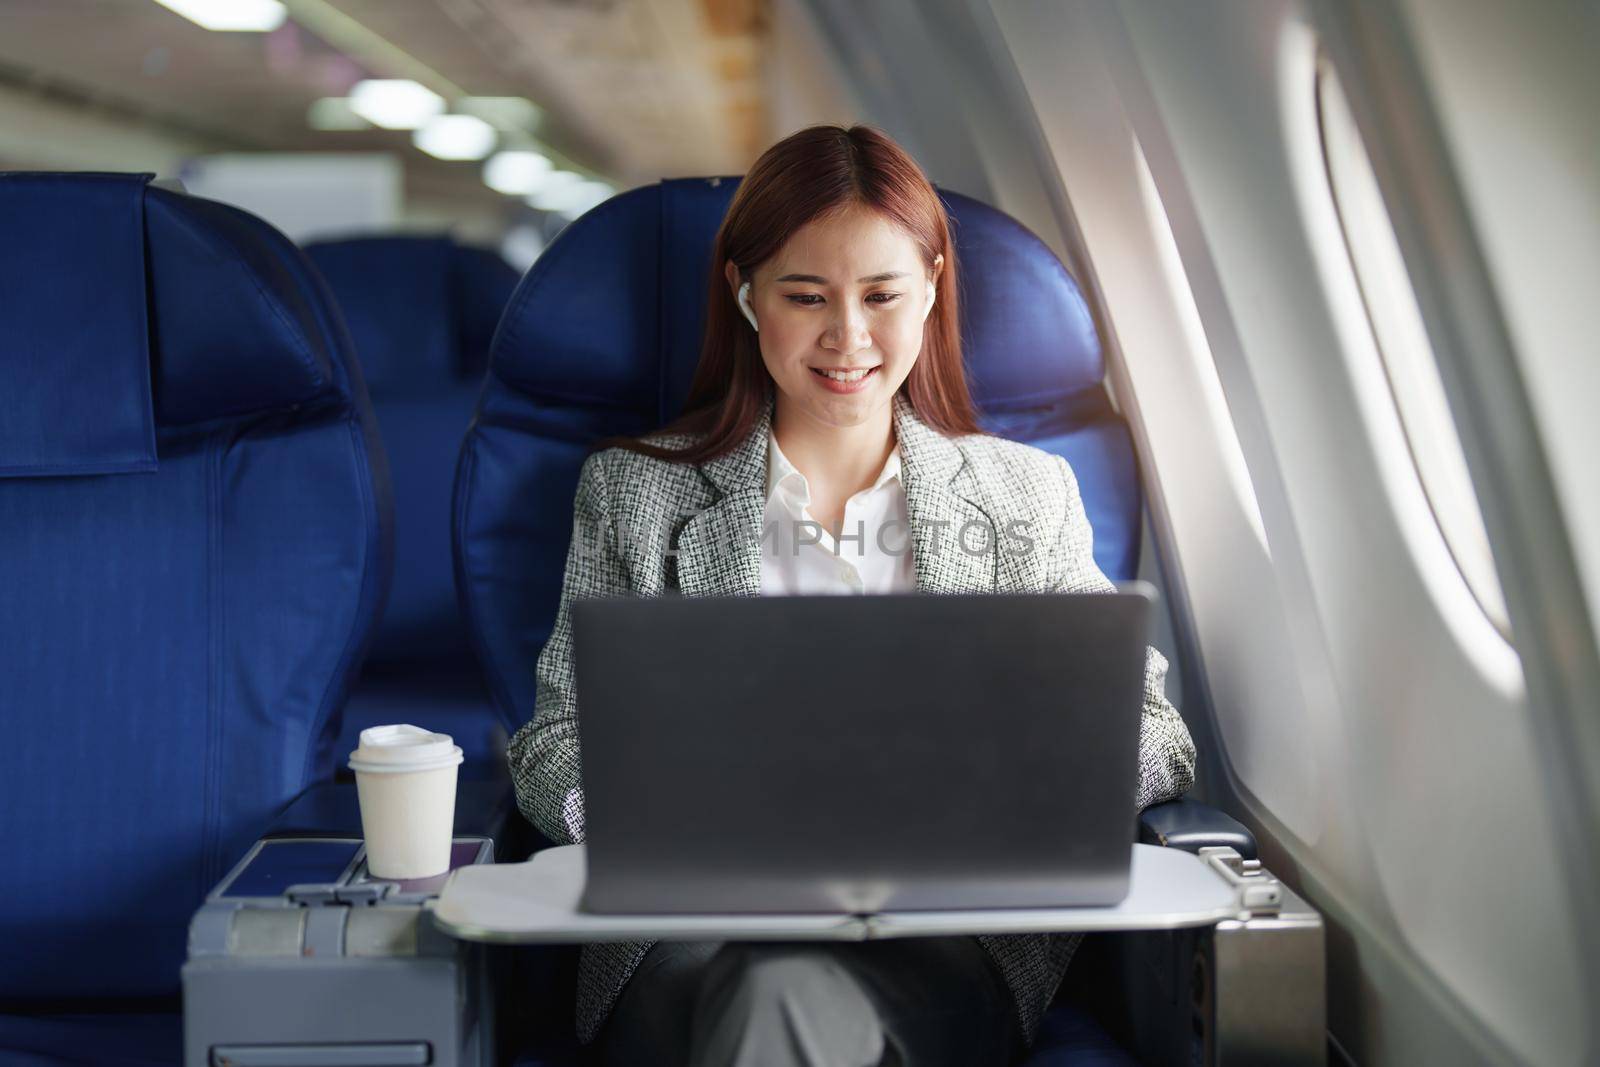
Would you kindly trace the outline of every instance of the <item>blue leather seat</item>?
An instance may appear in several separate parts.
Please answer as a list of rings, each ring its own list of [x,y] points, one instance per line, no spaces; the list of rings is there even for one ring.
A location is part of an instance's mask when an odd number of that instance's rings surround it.
[[[205,893],[300,790],[331,771],[326,739],[369,642],[389,582],[392,518],[385,464],[362,380],[329,295],[298,249],[264,222],[230,207],[147,186],[148,175],[0,175],[0,476],[0,695],[7,739],[0,747],[0,855],[4,856],[6,903],[0,914],[0,1061],[30,1063],[179,1063],[178,989],[189,920]]]
[[[667,181],[614,198],[569,226],[524,278],[501,322],[476,420],[463,446],[456,493],[457,579],[495,698],[510,721],[525,722],[534,707],[534,666],[558,606],[576,480],[588,443],[603,435],[643,433],[678,414],[698,359],[713,239],[739,180],[714,178]],[[1101,347],[1079,287],[1043,243],[1008,216],[960,194],[941,193],[951,218],[962,276],[963,339],[974,395],[987,430],[1066,456],[1079,478],[1095,535],[1096,561],[1114,579],[1131,578],[1137,565],[1141,498],[1131,439],[1104,390]],[[1082,1016],[1072,1026],[1046,1025],[1035,1063],[1064,1063],[1097,1044],[1092,1022]]]
[[[464,778],[504,776],[504,750],[509,722],[490,699],[458,609],[450,536],[451,500],[459,448],[481,389],[495,327],[519,279],[517,272],[493,251],[463,246],[443,236],[383,236],[314,243],[304,249],[338,298],[362,365],[390,463],[396,514],[396,565],[392,591],[365,669],[346,710],[338,751],[352,751],[362,728],[384,722],[411,721],[452,735],[465,751]]]

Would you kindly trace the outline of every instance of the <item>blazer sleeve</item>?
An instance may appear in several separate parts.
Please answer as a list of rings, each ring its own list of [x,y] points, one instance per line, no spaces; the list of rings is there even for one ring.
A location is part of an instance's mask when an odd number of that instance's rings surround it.
[[[1193,787],[1195,779],[1196,753],[1185,723],[1163,692],[1169,662],[1155,648],[1147,648],[1145,680],[1139,742],[1139,781],[1137,789],[1137,810],[1178,797]],[[1066,592],[1114,592],[1115,586],[1098,567],[1092,553],[1092,532],[1073,471],[1063,458],[1055,456],[1067,494],[1063,527],[1053,546],[1049,570],[1052,590]]]
[[[518,807],[546,838],[560,845],[584,840],[584,800],[582,792],[570,609],[576,599],[626,595],[633,588],[626,563],[619,549],[601,458],[598,453],[587,458],[582,467],[575,496],[573,532],[566,560],[560,602],[552,631],[537,660],[534,717],[511,737],[507,753]]]

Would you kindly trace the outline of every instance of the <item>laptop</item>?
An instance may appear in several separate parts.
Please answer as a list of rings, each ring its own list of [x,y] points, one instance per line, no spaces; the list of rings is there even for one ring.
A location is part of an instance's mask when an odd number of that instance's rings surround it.
[[[1152,590],[1135,582],[1114,594],[1024,594],[624,598],[575,601],[572,608],[587,835],[587,881],[579,908],[593,913],[646,914],[830,912],[857,915],[887,911],[1109,905],[1126,896],[1136,824],[1137,751]]]

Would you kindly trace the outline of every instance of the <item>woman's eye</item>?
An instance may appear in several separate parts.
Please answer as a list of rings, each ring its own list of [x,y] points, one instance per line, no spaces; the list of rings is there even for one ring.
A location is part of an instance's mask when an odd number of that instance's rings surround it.
[[[808,307],[815,306],[824,302],[823,298],[817,294],[787,294],[786,299],[799,306]],[[881,306],[886,306],[899,299],[902,294],[893,292],[876,292],[868,295],[866,299],[869,303]]]

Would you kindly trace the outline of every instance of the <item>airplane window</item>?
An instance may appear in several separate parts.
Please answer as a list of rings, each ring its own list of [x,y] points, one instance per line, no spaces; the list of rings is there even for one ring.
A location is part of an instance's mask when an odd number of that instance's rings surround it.
[[[1322,61],[1317,72],[1317,100],[1323,152],[1334,202],[1376,343],[1420,481],[1455,562],[1480,606],[1502,635],[1510,639],[1509,620],[1482,517],[1436,363],[1387,209],[1344,91],[1331,64]]]

